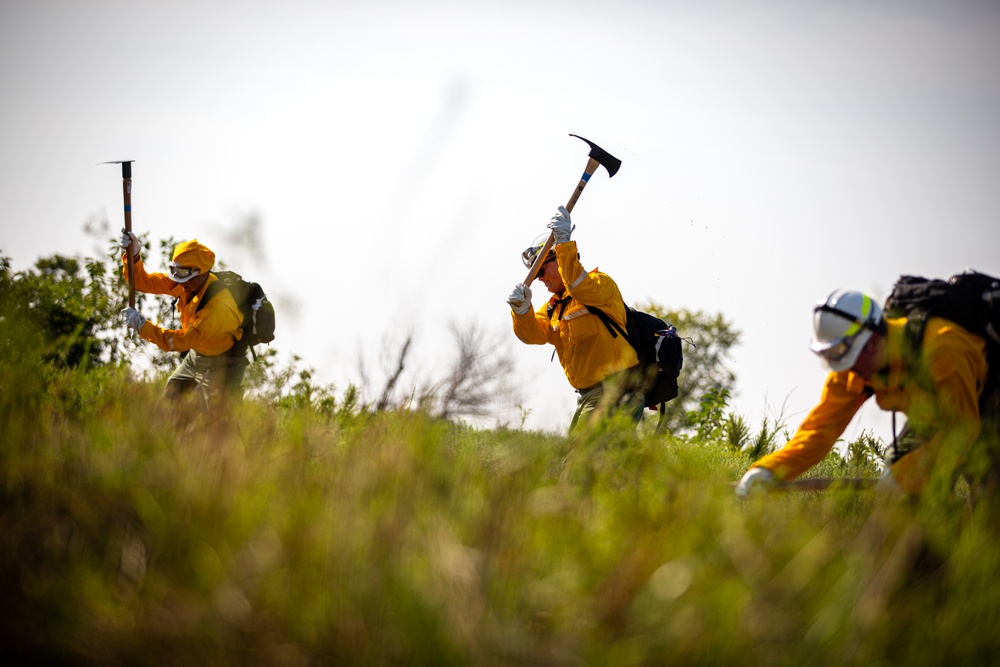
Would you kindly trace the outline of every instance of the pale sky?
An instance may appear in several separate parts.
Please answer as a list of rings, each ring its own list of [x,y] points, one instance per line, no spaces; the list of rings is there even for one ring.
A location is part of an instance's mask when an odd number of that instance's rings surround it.
[[[576,399],[549,347],[523,346],[509,332],[508,292],[526,274],[518,255],[569,197],[586,162],[587,147],[567,133],[588,137],[624,161],[618,176],[595,175],[572,213],[583,262],[611,274],[630,303],[652,299],[668,307],[721,312],[744,333],[733,359],[738,381],[734,408],[755,424],[781,407],[793,428],[817,399],[824,372],[808,349],[811,305],[834,287],[856,288],[883,297],[901,272],[943,277],[970,267],[1000,276],[1000,4],[988,1],[693,2],[433,1],[62,2],[37,0],[0,4],[0,251],[23,269],[45,254],[96,254],[84,223],[107,218],[115,231],[123,224],[120,169],[95,162],[133,158],[133,227],[145,239],[198,237],[238,271],[263,283],[279,309],[278,349],[299,354],[325,384],[358,381],[358,355],[377,355],[384,336],[415,332],[416,371],[430,374],[448,358],[448,322],[476,321],[486,330],[505,334],[518,364],[530,429],[565,430]],[[263,258],[231,244],[236,223],[251,213],[260,217]],[[871,427],[887,438],[889,417],[868,405],[846,435]],[[537,285],[534,305],[547,297]]]

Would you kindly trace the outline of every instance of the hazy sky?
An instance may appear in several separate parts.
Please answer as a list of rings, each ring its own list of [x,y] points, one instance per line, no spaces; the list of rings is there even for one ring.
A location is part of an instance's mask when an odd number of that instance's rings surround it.
[[[263,283],[279,307],[278,349],[299,355],[339,389],[358,377],[358,355],[376,356],[385,336],[415,332],[416,372],[429,374],[448,359],[448,323],[476,321],[488,332],[502,333],[516,355],[531,428],[566,429],[576,399],[549,348],[523,346],[510,333],[507,293],[526,274],[518,255],[572,192],[586,162],[587,147],[566,133],[585,135],[624,161],[618,176],[596,175],[572,213],[583,262],[612,274],[631,303],[651,299],[669,307],[721,312],[744,333],[733,363],[738,379],[735,407],[755,422],[784,408],[792,427],[817,400],[824,372],[808,350],[811,305],[836,286],[867,290],[882,298],[900,272],[945,277],[968,266],[1000,275],[1000,5],[992,1],[686,2],[439,1],[34,2],[0,4],[0,146],[0,251],[22,269],[48,253],[93,254],[99,250],[83,226],[106,219],[115,231],[122,225],[120,169],[95,162],[134,158],[133,226],[143,238],[200,238],[238,271]],[[263,255],[232,242],[233,230],[250,215],[257,215]],[[847,433],[868,426],[887,436],[889,421],[872,405]],[[539,284],[534,304],[547,297]]]

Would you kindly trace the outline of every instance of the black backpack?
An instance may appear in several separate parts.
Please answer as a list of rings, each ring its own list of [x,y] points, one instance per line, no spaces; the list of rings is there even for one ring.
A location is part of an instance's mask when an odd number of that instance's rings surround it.
[[[927,319],[931,317],[938,317],[954,322],[968,331],[985,339],[987,348],[988,382],[981,395],[981,400],[988,398],[1000,376],[1000,279],[968,269],[963,273],[957,274],[946,280],[904,275],[897,280],[883,307],[883,316],[887,318],[907,317],[907,323],[905,331],[915,353],[919,354]]]
[[[243,317],[242,326],[243,331],[242,338],[231,348],[230,353],[236,355],[243,355],[248,348],[256,361],[255,345],[269,343],[274,340],[275,322],[275,311],[259,283],[246,281],[237,273],[230,271],[214,272],[218,279],[209,286],[196,311],[201,309],[209,300],[224,289],[229,289]]]
[[[621,334],[635,350],[639,360],[636,387],[644,396],[645,405],[652,409],[659,409],[662,417],[664,404],[678,396],[678,377],[683,365],[681,341],[675,326],[650,314],[626,306],[627,317],[625,330],[604,312],[594,306],[587,306],[588,310],[598,316],[614,338]]]

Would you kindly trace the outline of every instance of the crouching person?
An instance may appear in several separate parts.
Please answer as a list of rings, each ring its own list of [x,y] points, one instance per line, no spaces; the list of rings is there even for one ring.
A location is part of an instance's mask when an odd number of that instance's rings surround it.
[[[175,298],[180,320],[180,329],[165,329],[149,321],[135,308],[129,307],[122,311],[127,325],[143,339],[156,345],[164,351],[182,353],[182,362],[168,379],[163,398],[174,400],[197,393],[206,408],[242,399],[242,383],[247,364],[245,349],[238,343],[242,337],[242,315],[230,291],[211,287],[219,278],[210,272],[215,263],[215,254],[195,239],[178,244],[173,251],[168,274],[146,272],[141,257],[141,245],[134,233],[123,231],[121,245],[123,252],[133,254],[135,289],[143,293],[167,295]],[[127,261],[127,255],[123,254],[123,263]]]
[[[886,318],[873,296],[853,290],[835,290],[817,303],[813,312],[814,337],[812,348],[829,371],[819,402],[785,446],[757,461],[737,484],[736,493],[746,497],[754,488],[771,486],[775,481],[795,478],[820,462],[829,452],[862,405],[873,396],[881,409],[901,412],[907,416],[907,425],[892,449],[886,473],[879,483],[879,490],[916,496],[935,484],[949,493],[958,474],[967,478],[977,497],[995,496],[1000,489],[1000,391],[990,379],[985,340],[943,317],[929,317],[919,340],[911,341],[906,317]]]

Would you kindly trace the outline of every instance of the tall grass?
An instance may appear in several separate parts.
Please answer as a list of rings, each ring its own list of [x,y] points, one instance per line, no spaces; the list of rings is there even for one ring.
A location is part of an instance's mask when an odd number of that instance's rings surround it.
[[[41,364],[0,362],[0,589],[5,609],[0,626],[0,656],[50,664],[263,665],[394,664],[460,665],[823,664],[987,664],[1000,648],[1000,544],[995,506],[970,507],[955,496],[918,504],[884,501],[865,491],[735,498],[730,485],[751,462],[722,438],[715,442],[632,433],[628,426],[611,424],[576,440],[517,430],[477,430],[407,412],[370,414],[347,402],[337,410],[304,402],[277,405],[250,400],[230,416],[194,417],[180,424],[156,402],[160,387],[130,380],[120,369],[62,372]]]

